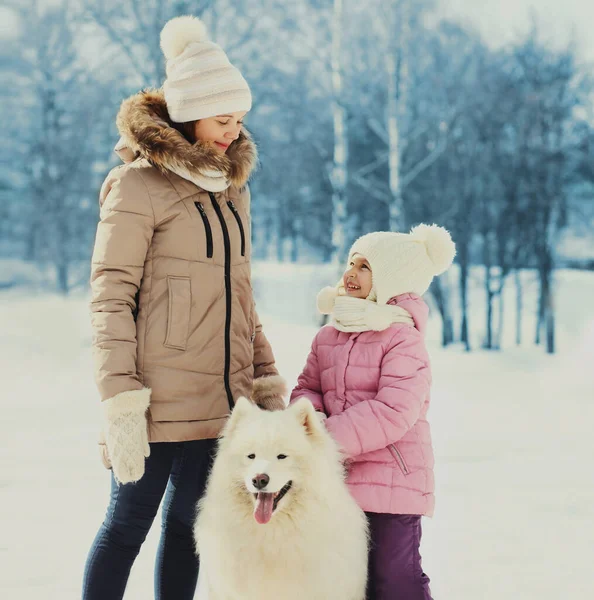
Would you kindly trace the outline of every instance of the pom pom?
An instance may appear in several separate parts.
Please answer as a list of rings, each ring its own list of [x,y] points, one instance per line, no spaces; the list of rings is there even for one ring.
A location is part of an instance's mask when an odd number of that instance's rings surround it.
[[[331,314],[334,308],[335,301],[338,295],[338,291],[337,287],[327,286],[320,291],[317,296],[317,306],[320,313],[326,315]]]
[[[208,33],[205,24],[199,19],[192,16],[183,16],[170,19],[161,30],[160,41],[161,48],[167,60],[175,58],[183,53],[188,44],[196,42],[201,42],[208,41]]]
[[[451,238],[450,234],[445,228],[435,225],[420,224],[411,230],[411,236],[415,239],[424,243],[429,257],[434,266],[435,270],[434,274],[439,275],[446,271],[451,265],[456,254],[455,245]]]

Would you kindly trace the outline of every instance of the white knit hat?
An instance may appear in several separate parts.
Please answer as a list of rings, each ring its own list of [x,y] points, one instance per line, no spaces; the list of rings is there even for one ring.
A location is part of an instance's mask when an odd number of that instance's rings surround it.
[[[376,300],[378,304],[385,304],[392,298],[405,293],[413,293],[421,296],[427,291],[434,277],[446,271],[451,265],[456,254],[455,245],[448,231],[441,226],[421,224],[412,229],[409,234],[390,232],[374,232],[365,235],[356,240],[349,252],[349,262],[356,253],[367,259],[371,268],[373,285],[368,299]],[[341,292],[342,280],[336,286],[324,288],[318,295],[318,308],[322,313],[329,314],[332,310],[336,296]]]
[[[251,93],[247,83],[237,68],[233,66],[220,46],[209,40],[205,24],[199,19],[192,16],[183,16],[168,20],[161,33],[161,48],[165,56],[167,77],[163,85],[163,89],[168,111],[172,121],[180,123],[202,119],[227,113],[249,111],[252,105]]]

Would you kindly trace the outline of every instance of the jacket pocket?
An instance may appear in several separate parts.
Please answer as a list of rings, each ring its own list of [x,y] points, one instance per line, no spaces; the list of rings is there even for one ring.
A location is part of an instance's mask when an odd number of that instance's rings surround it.
[[[186,350],[189,330],[189,324],[191,308],[191,285],[189,277],[172,276],[168,276],[168,317],[166,338],[164,344],[167,347],[182,350]]]
[[[194,203],[202,218],[204,224],[206,239],[206,252],[207,258],[213,258],[213,242],[212,229],[207,215],[204,207],[201,202],[196,202]]]
[[[245,256],[246,250],[246,241],[245,232],[241,218],[237,209],[233,201],[228,201],[227,203],[230,209],[234,215],[238,225],[240,231],[241,241],[241,256]]]
[[[395,444],[390,444],[388,447],[392,455],[396,461],[399,465],[404,475],[409,475],[410,471],[401,453]]]

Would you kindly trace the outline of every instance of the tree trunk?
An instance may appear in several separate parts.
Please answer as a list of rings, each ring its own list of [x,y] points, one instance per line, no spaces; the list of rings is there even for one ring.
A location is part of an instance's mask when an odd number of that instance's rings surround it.
[[[386,55],[385,64],[387,83],[387,124],[389,144],[389,186],[390,190],[389,223],[390,231],[397,231],[403,228],[405,224],[401,179],[401,143],[402,125],[406,110],[408,79],[408,47],[410,36],[410,25],[409,0],[399,0],[397,9],[392,10],[394,21],[389,33],[390,46]],[[394,36],[394,31],[398,31],[398,35]]]
[[[516,269],[514,273],[515,284],[516,292],[516,345],[520,346],[522,342],[522,323],[523,297],[523,292],[521,278],[521,273],[519,269]]]
[[[433,281],[431,288],[433,296],[436,302],[442,321],[442,346],[445,347],[454,342],[454,336],[453,321],[449,307],[449,297],[446,289],[444,291],[444,286],[441,278],[437,277]]]
[[[387,102],[389,146],[389,186],[390,190],[389,219],[389,229],[397,232],[402,225],[402,195],[400,181],[400,152],[398,106],[397,66],[396,51],[392,50],[387,53],[386,58],[387,90],[388,95]]]
[[[502,346],[502,341],[504,325],[504,291],[506,278],[504,277],[500,284],[499,290],[497,294],[498,304],[498,317],[497,328],[494,345],[494,349],[500,350]]]
[[[467,248],[462,246],[459,256],[460,262],[460,277],[459,281],[460,289],[461,309],[462,315],[461,324],[460,339],[468,353],[471,350],[469,336],[468,311],[468,281],[469,269]]]
[[[535,344],[540,346],[541,342],[541,333],[544,321],[545,306],[544,299],[544,293],[542,287],[542,273],[541,278],[539,296],[538,302],[537,317],[536,327],[535,334]]]
[[[555,320],[553,294],[553,281],[552,283],[553,273],[552,267],[553,261],[550,250],[547,248],[540,274],[541,278],[541,298],[543,314],[542,315],[542,325],[541,330],[544,327],[546,338],[546,352],[550,354],[555,353]]]
[[[552,354],[556,352],[555,323],[555,317],[553,301],[552,296],[552,292],[550,291],[547,303],[546,320],[546,334],[547,344],[546,349],[547,353]]]
[[[56,265],[57,279],[57,286],[60,293],[64,295],[68,295],[69,290],[68,275],[69,274],[68,263],[63,261]]]
[[[491,267],[488,265],[485,266],[485,288],[487,304],[486,327],[486,336],[484,344],[484,349],[493,349],[493,325],[492,321],[493,317],[493,297],[494,295],[491,288]]]
[[[454,342],[454,334],[453,321],[451,315],[447,312],[444,318],[444,327],[442,333],[442,346],[445,347]]]
[[[541,249],[539,257],[539,268],[540,288],[535,343],[540,346],[542,339],[542,333],[544,329],[546,337],[546,351],[553,354],[555,350],[555,323],[552,287],[553,257],[550,247],[546,246]]]
[[[343,4],[343,0],[334,0],[334,6],[332,26],[332,75],[333,97],[332,105],[334,136],[334,148],[333,163],[331,173],[333,213],[332,234],[333,247],[336,263],[341,264],[347,251],[346,246],[348,242],[346,233],[347,207],[346,187],[347,183],[348,140],[346,110],[344,103],[342,61]]]
[[[299,251],[299,237],[297,231],[294,226],[291,231],[291,263],[298,263]]]

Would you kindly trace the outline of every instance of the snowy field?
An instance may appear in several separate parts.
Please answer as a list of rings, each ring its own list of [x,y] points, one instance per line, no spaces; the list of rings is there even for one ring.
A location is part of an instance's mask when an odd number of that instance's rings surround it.
[[[439,319],[433,318],[428,338],[433,358],[434,386],[431,413],[436,454],[437,504],[435,518],[425,521],[422,553],[435,600],[558,600],[562,598],[594,598],[591,564],[594,558],[594,479],[592,475],[594,408],[594,273],[558,272],[558,355],[551,357],[532,345],[535,284],[532,274],[526,274],[525,346],[513,347],[513,289],[508,290],[509,321],[505,328],[503,353],[464,352],[458,347],[439,349]],[[82,573],[87,552],[108,504],[109,476],[100,463],[96,442],[100,412],[92,376],[87,295],[81,292],[67,299],[46,293],[10,290],[0,293],[2,396],[0,488],[2,522],[0,544],[0,597],[12,600],[79,600]],[[303,363],[316,328],[313,301],[316,289],[328,281],[328,269],[259,263],[254,269],[259,310],[283,375],[293,384]],[[160,528],[157,521],[133,569],[126,599],[152,599],[152,567]],[[479,279],[473,282],[472,328],[474,348],[479,348],[484,312]]]

